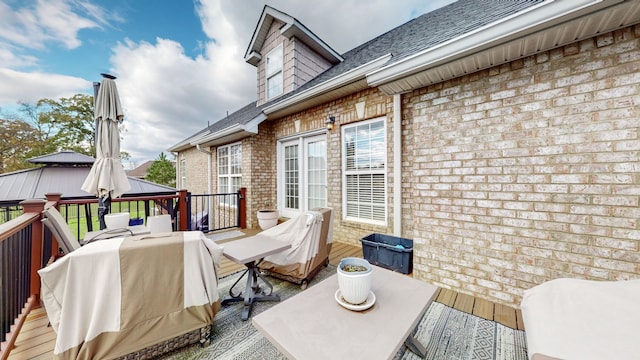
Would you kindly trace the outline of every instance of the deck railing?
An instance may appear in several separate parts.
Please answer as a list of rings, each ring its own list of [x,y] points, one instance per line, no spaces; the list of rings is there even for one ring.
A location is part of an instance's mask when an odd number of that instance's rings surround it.
[[[58,243],[42,225],[42,212],[45,207],[55,206],[65,215],[68,223],[74,223],[79,239],[82,233],[81,220],[85,221],[86,230],[94,229],[96,213],[92,206],[96,199],[62,200],[60,194],[47,194],[47,200],[27,200],[20,203],[23,214],[0,225],[0,360],[7,359],[23,324],[31,309],[40,306],[40,279],[37,272],[58,255]],[[130,213],[135,212],[139,217],[154,214],[153,207],[164,213],[170,213],[174,221],[174,229],[182,231],[195,228],[190,222],[192,210],[201,211],[205,209],[215,209],[210,214],[215,215],[210,232],[215,228],[246,227],[246,210],[245,188],[236,193],[211,195],[188,195],[185,189],[176,194],[125,198],[115,199],[111,205],[114,212],[121,211],[125,205]],[[70,221],[75,216],[75,223]],[[194,205],[193,199],[198,199]]]
[[[24,214],[0,226],[0,259],[1,263],[0,272],[0,340],[0,359],[6,359],[31,308],[39,306],[40,284],[37,270],[42,267],[43,259],[43,242],[41,218],[41,214],[45,204],[45,200],[29,200],[21,202],[24,210]]]

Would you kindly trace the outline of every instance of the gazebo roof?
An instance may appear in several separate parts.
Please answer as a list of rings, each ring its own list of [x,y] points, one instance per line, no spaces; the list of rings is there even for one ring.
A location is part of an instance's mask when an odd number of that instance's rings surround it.
[[[46,193],[61,193],[64,199],[75,198],[91,198],[95,196],[81,190],[81,186],[88,174],[94,159],[88,156],[69,151],[60,152],[29,159],[30,162],[45,165],[37,168],[27,169],[4,174],[0,174],[0,204],[14,204],[26,199],[44,199]],[[128,177],[131,189],[123,195],[128,196],[175,193],[177,189],[167,186],[154,183],[133,177]]]

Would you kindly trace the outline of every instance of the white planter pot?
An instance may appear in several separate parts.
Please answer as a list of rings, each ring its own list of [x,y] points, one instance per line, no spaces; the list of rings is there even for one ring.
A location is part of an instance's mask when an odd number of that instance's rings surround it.
[[[337,270],[337,274],[340,292],[344,300],[354,305],[364,303],[369,295],[372,281],[372,268],[370,264],[367,260],[359,258],[349,257],[341,260]],[[343,271],[343,265],[358,265],[366,267],[366,271],[350,272]]]
[[[264,230],[268,229],[274,226],[278,223],[279,214],[277,210],[259,210],[257,213],[258,222],[261,229]]]

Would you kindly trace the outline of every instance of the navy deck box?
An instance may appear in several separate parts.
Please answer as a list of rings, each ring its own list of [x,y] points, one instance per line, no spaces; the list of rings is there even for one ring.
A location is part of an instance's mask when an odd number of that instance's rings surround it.
[[[365,237],[360,240],[362,244],[363,253],[363,257],[372,264],[406,274],[412,273],[412,263],[413,241],[409,239],[388,235],[375,233]]]

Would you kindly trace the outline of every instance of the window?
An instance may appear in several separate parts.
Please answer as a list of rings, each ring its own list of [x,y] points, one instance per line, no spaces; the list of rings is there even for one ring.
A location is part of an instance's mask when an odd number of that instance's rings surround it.
[[[266,55],[266,98],[270,99],[283,93],[283,46],[280,45]]]
[[[186,180],[186,158],[185,160],[184,155],[183,153],[180,163],[180,174],[181,180],[180,185],[182,189],[187,189]]]
[[[306,137],[301,137],[279,142],[278,146],[278,207],[284,217],[294,217],[303,211],[327,205],[327,191],[326,134],[320,135],[310,135]]]
[[[386,135],[384,118],[350,125],[342,126],[343,134],[343,200],[344,216],[346,220],[358,221],[381,225],[386,225]]]
[[[240,143],[219,147],[217,150],[218,168],[218,193],[230,193],[237,192],[242,185],[242,149]],[[235,197],[232,197],[231,200],[223,200],[221,203],[228,205],[235,206],[236,202]]]

